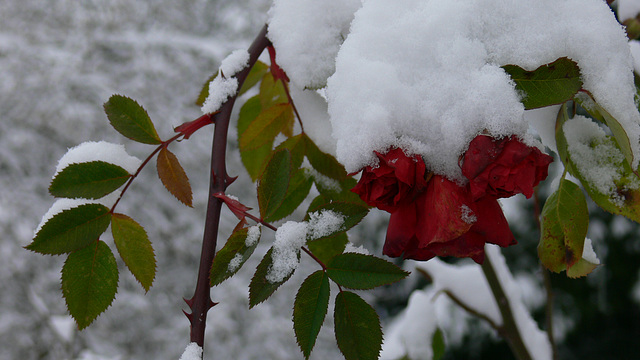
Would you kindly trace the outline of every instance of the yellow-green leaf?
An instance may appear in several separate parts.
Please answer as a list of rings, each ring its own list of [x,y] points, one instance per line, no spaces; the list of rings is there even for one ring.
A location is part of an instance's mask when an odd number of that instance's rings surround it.
[[[147,292],[154,281],[156,272],[156,261],[154,251],[144,228],[131,218],[123,214],[113,214],[111,226],[113,238],[118,251],[124,262],[134,276]]]
[[[256,149],[274,140],[275,137],[289,126],[293,117],[291,105],[287,103],[280,103],[263,109],[257,117],[249,124],[244,132],[240,136],[239,145],[242,150],[249,150]]]

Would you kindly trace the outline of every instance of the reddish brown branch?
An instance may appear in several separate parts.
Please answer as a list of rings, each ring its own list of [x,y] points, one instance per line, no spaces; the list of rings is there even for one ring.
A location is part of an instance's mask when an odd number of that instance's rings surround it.
[[[210,270],[215,254],[222,202],[224,201],[212,195],[219,192],[224,192],[233,179],[227,174],[225,157],[226,151],[228,130],[231,114],[237,94],[225,102],[215,117],[215,126],[211,162],[211,177],[203,240],[195,293],[187,302],[192,312],[187,315],[191,323],[190,342],[196,342],[200,347],[204,347],[204,340],[207,312],[214,305],[210,296],[209,276]],[[248,51],[250,55],[249,66],[236,75],[238,82],[238,89],[240,89],[248,74],[262,52],[270,43],[266,36],[267,30],[266,24],[255,39]]]

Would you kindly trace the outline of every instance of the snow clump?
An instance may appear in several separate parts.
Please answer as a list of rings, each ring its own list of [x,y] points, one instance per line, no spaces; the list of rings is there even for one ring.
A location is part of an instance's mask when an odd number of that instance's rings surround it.
[[[234,76],[243,69],[248,66],[249,58],[249,53],[245,50],[235,50],[221,62],[218,75],[209,84],[209,93],[200,110],[205,114],[212,113],[218,111],[224,102],[230,97],[236,94],[239,85],[238,81]]]
[[[89,141],[80,144],[68,150],[59,161],[57,165],[54,177],[68,166],[77,163],[84,163],[96,161],[102,161],[119,166],[126,170],[129,174],[134,174],[142,163],[142,161],[136,157],[129,155],[126,151],[124,145],[101,141],[97,142]]]
[[[401,147],[409,154],[421,154],[430,170],[461,183],[465,181],[458,164],[458,159],[475,136],[486,131],[496,138],[515,135],[529,145],[536,145],[524,116],[525,111],[514,83],[501,66],[512,63],[531,71],[565,56],[578,63],[585,89],[593,95],[596,101],[621,123],[631,140],[635,169],[640,158],[640,116],[634,100],[635,93],[632,59],[624,30],[603,0],[515,0],[506,2],[487,0],[407,0],[401,6],[385,0],[366,0],[355,14],[349,35],[341,46],[336,59],[336,71],[328,80],[326,91],[334,136],[337,140],[337,157],[350,173],[377,162],[373,151],[383,152],[392,147]],[[555,122],[555,116],[550,116],[546,121]]]

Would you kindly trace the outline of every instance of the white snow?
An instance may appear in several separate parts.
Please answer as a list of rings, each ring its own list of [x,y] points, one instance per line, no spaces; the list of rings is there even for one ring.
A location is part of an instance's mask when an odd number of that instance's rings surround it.
[[[593,248],[591,239],[587,238],[585,238],[585,239],[582,256],[583,259],[593,264],[599,265],[600,261],[595,252]]]
[[[59,160],[54,177],[65,168],[71,164],[76,163],[83,163],[95,161],[101,161],[117,165],[123,168],[130,174],[134,174],[141,164],[141,160],[136,157],[129,155],[126,151],[124,145],[101,141],[98,142],[88,141],[69,149],[65,155]]]
[[[239,72],[248,66],[250,57],[250,55],[247,50],[243,49],[239,49],[234,51],[229,55],[222,61],[219,69],[224,76],[228,78],[235,76]]]
[[[260,224],[249,227],[246,240],[245,241],[245,245],[248,247],[255,245],[260,238],[260,233],[261,235],[260,228]]]
[[[352,242],[348,242],[345,247],[344,253],[354,253],[366,255],[370,255],[369,251],[362,245],[358,246],[355,246]]]
[[[337,231],[342,227],[344,220],[344,216],[333,211],[327,210],[323,210],[309,214],[309,221],[297,222],[293,221],[289,221],[280,226],[276,231],[272,254],[272,264],[267,273],[266,278],[269,282],[274,283],[279,282],[283,280],[296,269],[299,263],[299,256],[300,248],[305,245],[306,241],[317,239]]]
[[[335,70],[335,58],[342,43],[347,36],[354,12],[361,7],[361,0],[275,0],[272,7],[269,11],[269,29],[268,36],[277,51],[277,62],[285,70],[293,85],[299,88],[319,88],[324,87],[327,79]]]
[[[299,263],[298,257],[301,248],[306,242],[308,228],[308,224],[305,222],[288,221],[278,228],[275,235],[275,241],[273,245],[272,258],[272,265],[269,269],[265,279],[272,283],[276,283],[283,280],[296,269]]]
[[[209,83],[209,94],[200,110],[205,114],[212,113],[220,109],[220,108],[225,101],[236,93],[238,89],[238,80],[234,77],[224,77],[219,75]]]
[[[384,360],[392,360],[403,358],[406,354],[411,359],[432,359],[433,353],[431,340],[438,326],[435,308],[435,303],[436,291],[432,289],[427,291],[419,290],[412,292],[406,308],[403,312],[385,331],[385,340],[380,357]]]
[[[433,279],[433,291],[437,293],[443,291],[447,291],[451,293],[459,300],[473,310],[486,316],[498,325],[502,324],[502,317],[494,297],[485,278],[480,266],[476,264],[462,265],[453,265],[447,264],[435,258],[425,263],[421,263],[419,267],[425,270]],[[516,324],[522,336],[523,340],[533,359],[540,360],[547,360],[552,358],[551,346],[545,332],[541,331],[529,313],[523,301],[519,285],[514,280],[498,247],[493,245],[486,245],[485,250],[485,256],[490,260],[508,298]],[[427,303],[421,306],[432,306]],[[403,326],[408,326],[408,320]]]
[[[231,259],[231,260],[228,265],[227,271],[230,272],[235,272],[240,266],[242,264],[243,258],[242,254],[238,253]]]
[[[577,114],[575,117],[566,121],[563,127],[568,146],[568,150],[572,161],[587,182],[599,192],[608,196],[610,200],[620,207],[624,205],[624,196],[618,193],[616,184],[623,176],[621,165],[625,158],[621,151],[611,141],[607,141],[605,132],[593,120]],[[640,187],[640,180],[626,184],[633,189]]]
[[[473,210],[466,205],[463,204],[460,209],[461,214],[461,218],[464,222],[468,224],[472,224],[476,222],[477,221],[477,217],[476,216],[473,212]]]
[[[524,119],[539,136],[543,144],[556,153],[557,149],[555,137],[555,130],[556,118],[560,109],[561,105],[554,105],[546,107],[524,111]]]
[[[202,359],[203,351],[202,347],[200,347],[197,343],[193,342],[188,344],[183,353],[179,359],[180,360],[200,360]]]
[[[634,18],[640,14],[640,1],[636,0],[617,0],[618,8],[617,12],[618,16],[621,22],[630,18]]]
[[[340,230],[344,222],[345,217],[341,214],[327,210],[323,210],[325,211],[311,213],[308,223],[309,224],[308,233],[310,240],[318,239]]]
[[[630,49],[633,59],[634,68],[635,72],[640,73],[640,41],[636,40],[631,40],[630,42],[629,40],[629,45]]]
[[[532,136],[527,134],[529,124],[523,119],[524,108],[510,78],[499,66],[513,64],[531,70],[565,56],[577,62],[580,68],[585,89],[624,126],[631,140],[635,157],[633,165],[637,167],[640,151],[640,117],[634,101],[635,91],[632,70],[632,61],[625,33],[603,0],[516,0],[505,2],[486,0],[411,0],[403,2],[403,6],[383,0],[367,0],[356,13],[351,25],[351,31],[336,57],[336,71],[328,80],[327,93],[333,133],[337,140],[337,156],[350,173],[375,163],[374,151],[383,151],[392,146],[403,147],[408,153],[421,154],[431,170],[455,180],[464,181],[457,161],[471,139],[485,130],[496,137],[517,135],[531,145]],[[546,121],[555,122],[555,115]]]

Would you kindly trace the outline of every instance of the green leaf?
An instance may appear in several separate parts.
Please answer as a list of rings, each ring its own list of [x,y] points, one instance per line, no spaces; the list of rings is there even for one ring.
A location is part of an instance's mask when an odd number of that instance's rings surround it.
[[[327,274],[333,281],[342,286],[347,288],[360,290],[371,289],[379,286],[391,284],[404,278],[409,274],[395,265],[383,259],[374,256],[355,253],[345,253],[336,256],[327,264]]]
[[[316,341],[319,331],[322,326],[328,309],[330,290],[328,278],[325,272],[318,270],[305,279],[298,291],[294,302],[293,321],[297,342],[306,359],[308,359]]]
[[[153,248],[146,232],[143,227],[131,218],[123,214],[113,214],[112,218],[111,227],[113,237],[117,250],[124,262],[136,279],[147,292],[152,285],[156,274],[156,261]]]
[[[290,179],[286,194],[284,199],[280,206],[269,216],[265,218],[265,221],[270,222],[274,222],[283,218],[291,214],[299,206],[309,193],[313,182],[304,169],[299,169],[294,172]]]
[[[281,285],[287,281],[292,276],[293,272],[283,279],[282,281],[273,283],[266,279],[269,270],[272,266],[273,261],[271,255],[274,248],[270,248],[259,264],[249,286],[249,303],[251,308],[264,301],[272,295],[277,289]]]
[[[264,63],[258,60],[251,69],[244,82],[239,92],[238,96],[243,94],[257,84],[264,76],[269,70],[269,66]],[[207,88],[207,94],[208,92],[208,86]]]
[[[105,232],[108,227],[111,220],[110,210],[106,206],[99,204],[85,204],[74,208],[60,212],[55,215],[45,223],[35,236],[31,244],[29,244],[25,249],[44,254],[59,254],[68,253],[85,247],[93,241],[97,240],[100,235]]]
[[[541,240],[538,246],[538,251],[541,262],[547,269],[557,272],[570,268],[576,264],[582,257],[584,243],[587,232],[589,219],[586,200],[582,191],[577,185],[566,179],[562,179],[557,190],[546,201],[542,211],[541,234]]]
[[[259,115],[249,124],[244,132],[240,135],[239,144],[241,150],[251,150],[259,148],[264,145],[272,142],[279,133],[286,130],[287,126],[289,126],[293,118],[291,105],[287,103],[280,103],[267,108],[263,108]]]
[[[288,150],[285,149],[274,152],[258,182],[257,190],[260,212],[262,219],[268,219],[278,210],[283,203],[287,194],[292,171],[291,166],[291,156]]]
[[[69,312],[76,322],[80,330],[86,327],[111,305],[117,291],[118,281],[118,273],[116,261],[109,247],[103,241],[94,241],[93,245],[88,246],[69,255],[62,269],[62,291]]]
[[[347,176],[346,170],[344,168],[332,155],[322,152],[312,140],[305,135],[307,151],[306,154],[307,158],[314,169],[323,175],[336,180],[341,181],[345,180]]]
[[[531,109],[549,106],[556,104],[560,104],[572,99],[575,94],[581,89],[583,84],[580,78],[580,71],[577,64],[564,56],[549,64],[543,65],[532,71],[527,71],[516,65],[506,65],[501,67],[511,76],[516,85],[516,89],[524,94],[522,101],[526,109]]]
[[[335,201],[333,202],[323,204],[315,208],[310,208],[309,212],[320,212],[324,210],[332,211],[342,215],[345,217],[342,227],[335,232],[343,232],[350,229],[356,225],[367,215],[369,208],[361,204],[345,202]],[[334,234],[328,234],[324,236],[331,236]],[[307,215],[306,220],[309,216]]]
[[[445,345],[444,338],[442,331],[438,327],[433,335],[431,340],[433,355],[432,360],[440,360],[444,355],[446,347]]]
[[[104,110],[111,124],[119,133],[128,138],[141,143],[150,144],[161,144],[162,142],[158,135],[154,126],[145,109],[134,100],[124,96],[118,95],[113,95],[104,105]]]
[[[187,175],[176,156],[165,147],[163,147],[160,151],[157,158],[157,172],[161,181],[167,190],[181,202],[190,207],[192,207],[192,190]]]
[[[272,73],[269,71],[264,74],[260,87],[260,92],[259,94],[261,103],[264,109],[274,104],[283,103],[288,103],[288,99],[282,82],[277,81],[273,78]]]
[[[345,232],[340,232],[332,236],[324,237],[306,242],[308,249],[321,261],[325,264],[329,263],[335,256],[342,254],[348,242],[348,238]]]
[[[247,244],[247,240],[250,229],[245,227],[246,222],[242,221],[236,226],[223,248],[218,251],[213,262],[210,273],[210,286],[218,285],[235,274],[249,258],[253,253],[257,246],[260,235],[260,228],[256,227],[258,234],[257,239],[252,237]]]
[[[589,95],[585,93],[580,93],[575,99],[587,112],[595,118],[605,123],[609,128],[626,159],[629,164],[634,164],[634,157],[631,146],[631,141],[623,127],[612,115],[603,108]]]
[[[252,181],[256,181],[262,172],[263,172],[268,160],[272,153],[273,141],[272,141],[254,149],[248,149],[240,148],[241,159],[247,171],[251,177]],[[238,133],[238,141],[247,128],[256,118],[262,110],[259,96],[257,95],[246,101],[240,111],[237,125]]]
[[[357,182],[354,178],[348,177],[342,181],[334,180],[320,174],[313,174],[314,182],[318,191],[324,198],[329,200],[353,203],[368,207],[368,205],[355,193],[350,190],[356,186]]]
[[[589,177],[582,172],[582,167],[576,165],[575,160],[568,151],[568,146],[563,127],[564,123],[568,120],[568,114],[564,105],[557,119],[556,132],[556,140],[558,151],[566,167],[573,176],[579,179],[592,200],[604,210],[617,215],[622,215],[636,222],[640,222],[640,190],[637,176],[632,170],[627,160],[623,158],[621,162],[618,157],[622,158],[621,151],[614,139],[608,136],[601,138],[591,139],[588,145],[593,152],[589,155],[580,155],[588,157],[589,167],[587,171],[591,171],[600,164],[609,173],[613,168],[620,177],[612,182],[609,190],[605,193],[589,181]],[[614,153],[620,154],[614,158]]]
[[[82,163],[74,163],[67,166],[55,176],[49,188],[50,194],[57,197],[96,199],[100,198],[114,191],[125,183],[131,176],[126,170],[119,166],[102,161],[93,161]]]
[[[284,149],[288,149],[291,153],[292,157],[292,165],[294,169],[300,168],[305,156],[306,152],[306,134],[299,134],[289,138],[281,143],[276,147],[276,150]]]
[[[339,348],[346,360],[370,360],[378,359],[381,348],[382,340],[382,333],[379,319],[374,309],[355,293],[343,291],[337,295],[335,303],[334,317],[335,325],[334,329],[337,342]]]

